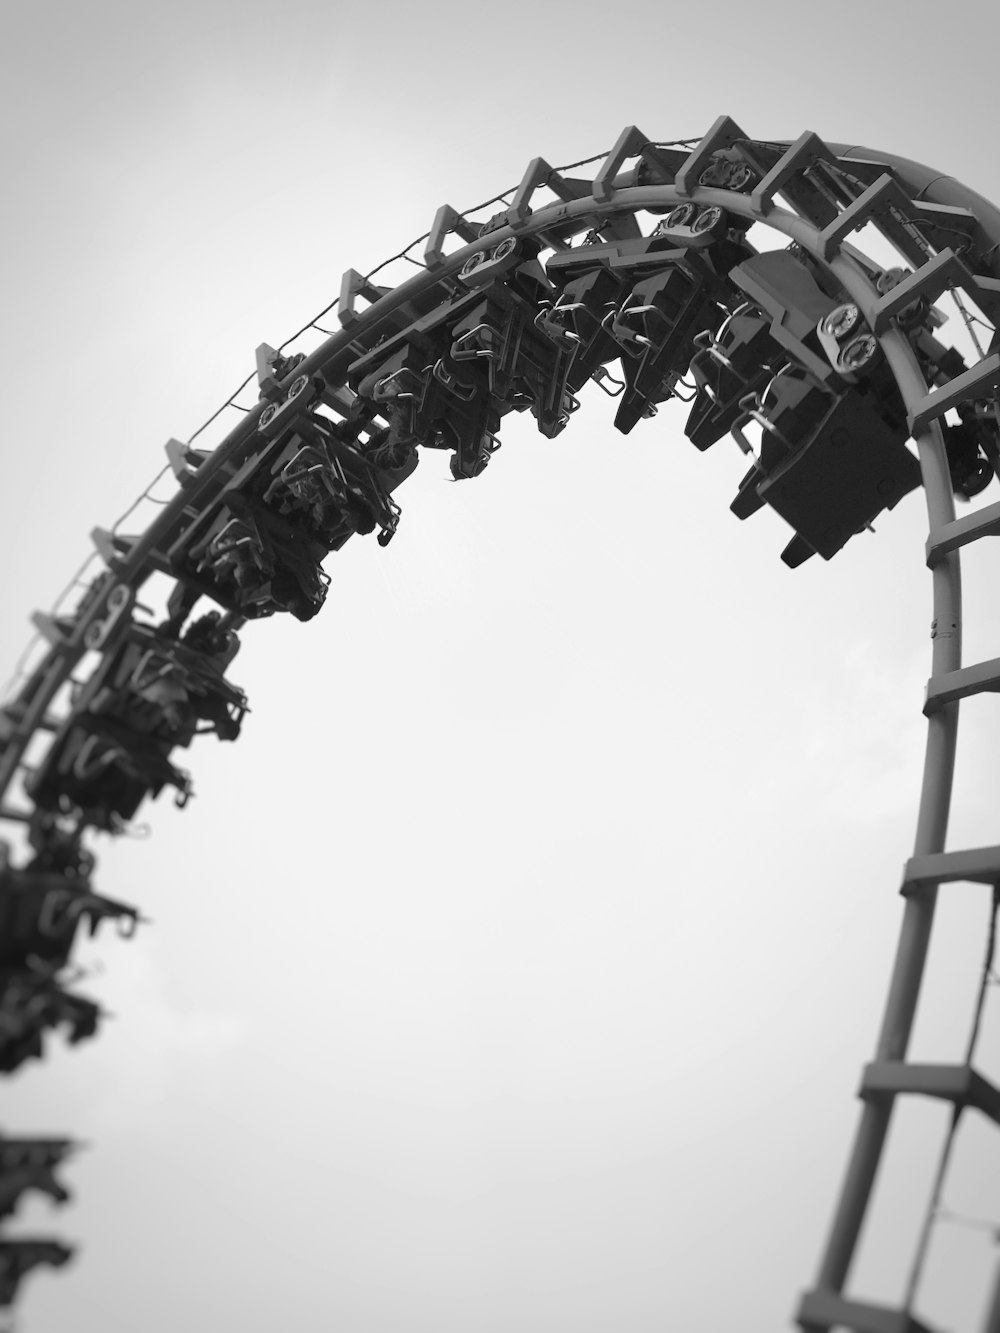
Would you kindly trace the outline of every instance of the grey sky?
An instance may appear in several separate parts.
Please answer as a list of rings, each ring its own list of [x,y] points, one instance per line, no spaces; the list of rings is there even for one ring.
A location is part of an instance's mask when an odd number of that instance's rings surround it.
[[[294,1328],[300,1333],[708,1333],[781,1329],[814,1274],[857,1112],[853,1096],[873,1045],[899,921],[898,873],[911,845],[922,750],[930,591],[919,494],[835,559],[790,572],[778,560],[787,535],[773,514],[740,525],[728,511],[743,461],[726,440],[700,456],[668,410],[623,438],[596,390],[565,434],[549,442],[518,419],[484,477],[454,487],[442,457],[428,456],[400,493],[404,521],[391,548],[356,541],[330,562],[334,587],[318,620],[253,626],[231,671],[254,707],[239,744],[191,750],[197,798],[186,811],[150,806],[151,839],[99,845],[101,891],[139,904],[156,922],[130,943],[97,942],[103,973],[82,986],[116,1013],[100,1040],[27,1068],[3,1087],[2,1129],[70,1132],[94,1144],[67,1172],[77,1202],[56,1214],[36,1205],[17,1224],[80,1241],[79,1263],[28,1282],[19,1333],[153,1333]],[[367,269],[426,229],[442,202],[465,208],[515,182],[532,156],[567,162],[607,149],[627,122],[662,140],[698,134],[724,112],[755,136],[867,143],[927,162],[1000,199],[993,145],[997,21],[963,0],[948,12],[975,25],[957,62],[940,49],[941,12],[928,6],[717,4],[672,22],[667,6],[533,6],[225,4],[3,6],[5,484],[0,499],[4,664],[24,646],[29,611],[49,603],[86,552],[89,528],[113,521],[160,467],[165,439],[189,434],[249,371],[258,342],[278,343],[336,295],[344,268]],[[945,1113],[907,1105],[856,1276],[859,1294],[898,1299]],[[914,1049],[918,1058],[959,1052],[984,936],[987,899],[964,886],[946,903]],[[993,1255],[983,1234],[939,1226],[923,1306],[942,1328],[972,1329]],[[995,843],[996,702],[973,701],[962,738],[952,846]],[[960,1145],[951,1207],[997,1220],[998,1144],[974,1123]],[[995,551],[970,557],[968,661],[996,655]],[[995,1011],[982,1037],[982,1070],[1000,1075]]]

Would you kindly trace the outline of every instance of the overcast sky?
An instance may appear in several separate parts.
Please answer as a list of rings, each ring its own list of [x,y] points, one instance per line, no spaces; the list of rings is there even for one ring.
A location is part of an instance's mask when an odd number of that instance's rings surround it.
[[[77,1263],[27,1281],[18,1333],[266,1333],[647,1333],[782,1329],[815,1272],[857,1116],[856,1089],[875,1037],[900,919],[899,870],[911,850],[925,729],[919,712],[930,659],[923,497],[916,493],[833,560],[790,571],[778,559],[789,533],[769,511],[741,525],[728,510],[744,468],[731,440],[699,455],[671,410],[622,437],[596,390],[565,434],[550,442],[519,417],[484,477],[454,486],[443,455],[428,455],[399,494],[404,520],[391,548],[358,539],[328,563],[334,583],[322,616],[253,625],[230,672],[253,706],[237,748],[203,740],[187,757],[198,796],[186,811],[148,806],[149,840],[100,840],[98,886],[156,919],[132,941],[99,940],[85,990],[115,1013],[100,1039],[26,1068],[4,1085],[0,1128],[73,1134],[93,1145],[65,1173],[77,1200],[58,1212],[33,1204],[16,1223],[80,1243]],[[428,228],[439,204],[467,207],[517,182],[531,157],[566,163],[609,148],[626,123],[659,140],[699,135],[723,112],[755,137],[866,143],[929,163],[998,199],[994,55],[1000,20],[965,0],[949,6],[949,32],[970,20],[959,61],[938,48],[939,7],[766,3],[671,9],[639,0],[621,14],[591,5],[415,5],[38,3],[2,6],[4,485],[0,495],[1,661],[11,667],[27,639],[29,611],[47,606],[86,553],[90,527],[110,524],[161,467],[165,440],[189,435],[251,369],[256,344],[279,342],[335,297],[345,268],[366,270]],[[943,1106],[903,1104],[852,1289],[887,1303],[899,1299],[946,1116]],[[960,1060],[985,936],[987,892],[963,885],[945,892],[913,1057]],[[939,1224],[921,1296],[927,1322],[961,1333],[977,1326],[995,1253],[984,1231]],[[966,706],[951,846],[996,843],[996,700]],[[966,1118],[946,1199],[952,1211],[1000,1222],[996,1131]],[[995,550],[969,556],[967,661],[996,656]],[[1000,1077],[996,1002],[984,1027],[980,1068]]]

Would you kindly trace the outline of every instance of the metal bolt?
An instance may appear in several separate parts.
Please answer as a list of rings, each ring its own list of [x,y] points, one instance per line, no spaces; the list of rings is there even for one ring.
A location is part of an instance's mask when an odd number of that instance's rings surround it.
[[[740,189],[750,181],[752,173],[748,165],[744,164],[736,165],[730,175],[728,183],[729,188],[736,190]]]
[[[291,400],[303,393],[309,385],[309,377],[306,375],[301,375],[294,380],[290,387],[288,394],[288,399]]]
[[[895,319],[901,328],[908,329],[921,322],[927,313],[927,305],[925,299],[917,298],[898,312]]]
[[[703,233],[710,230],[718,224],[724,216],[721,208],[712,206],[703,210],[692,224],[692,230],[697,233]]]
[[[862,368],[874,358],[878,345],[876,338],[869,333],[853,339],[842,351],[839,359],[842,366],[848,370],[857,370]]]
[[[259,420],[259,427],[264,427],[273,419],[278,409],[277,405],[270,403],[262,410]]]
[[[463,277],[470,275],[484,262],[485,256],[485,252],[479,251],[470,256],[463,265],[460,271],[460,276]]]
[[[826,316],[823,321],[823,329],[824,333],[840,338],[852,330],[857,323],[860,316],[859,308],[854,303],[848,303],[837,307]]]
[[[517,243],[514,237],[509,237],[497,245],[492,252],[492,258],[497,261],[505,259],[515,251]]]
[[[880,294],[884,294],[891,290],[906,278],[909,274],[908,270],[901,267],[893,267],[880,274],[876,281],[876,288]]]

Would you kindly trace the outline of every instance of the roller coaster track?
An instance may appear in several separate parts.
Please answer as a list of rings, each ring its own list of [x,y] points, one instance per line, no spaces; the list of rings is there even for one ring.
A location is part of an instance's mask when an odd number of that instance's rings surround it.
[[[100,898],[90,886],[93,859],[81,841],[89,827],[121,833],[140,798],[172,783],[186,800],[186,778],[168,762],[172,746],[190,742],[183,709],[200,699],[202,728],[234,739],[246,701],[223,677],[244,621],[286,610],[305,620],[319,609],[326,588],[314,564],[357,531],[393,537],[399,513],[391,494],[415,464],[418,447],[451,448],[455,477],[474,477],[488,464],[503,413],[530,409],[547,435],[564,428],[586,379],[620,392],[618,428],[628,430],[691,375],[697,394],[688,429],[701,449],[731,430],[753,464],[733,509],[742,517],[769,502],[798,529],[785,560],[832,556],[855,531],[921,481],[927,506],[933,617],[925,760],[912,854],[905,867],[899,943],[873,1060],[861,1076],[862,1111],[815,1282],[795,1314],[805,1333],[844,1327],[859,1333],[920,1333],[914,1282],[899,1310],[857,1301],[844,1293],[898,1097],[929,1096],[953,1107],[952,1128],[971,1109],[1000,1124],[1000,1092],[974,1069],[974,1040],[963,1065],[910,1064],[906,1057],[940,886],[968,880],[1000,890],[1000,846],[945,851],[961,701],[1000,688],[1000,659],[962,665],[961,560],[964,547],[1000,532],[1000,502],[955,517],[954,492],[977,494],[1000,467],[996,446],[1000,408],[1000,209],[949,177],[885,152],[827,143],[808,132],[792,143],[755,141],[724,116],[700,140],[658,144],[629,126],[589,178],[572,177],[536,158],[489,219],[439,209],[412,277],[389,289],[349,269],[337,305],[340,328],[302,359],[258,349],[258,402],[214,450],[168,445],[176,492],[140,534],[94,532],[105,568],[72,612],[36,617],[43,652],[16,682],[0,718],[0,820],[26,837],[32,861],[3,866],[0,1036],[7,1069],[40,1052],[42,1027],[68,1021],[78,1038],[97,1026],[57,984],[81,916],[135,925],[135,910]],[[57,1191],[51,1171],[69,1145],[0,1140],[0,1185],[12,1199],[31,1186]],[[936,339],[935,301],[950,293],[988,329],[993,342],[968,364]],[[21,1275],[39,1262],[61,1263],[70,1252],[55,1241],[0,1239],[0,1305],[12,1303]],[[137,594],[155,572],[173,581],[166,621],[141,620]],[[214,599],[226,614],[187,639],[181,631],[198,597]],[[780,260],[761,260],[746,236],[759,223],[788,241]],[[862,229],[890,246],[900,265],[889,271],[854,245]],[[744,319],[745,346],[766,349],[755,367],[736,366],[735,328]],[[1000,1288],[993,1297],[985,1333],[1000,1333]],[[183,680],[173,696],[148,687]],[[28,766],[28,745],[49,747]],[[759,452],[746,434],[761,426]]]

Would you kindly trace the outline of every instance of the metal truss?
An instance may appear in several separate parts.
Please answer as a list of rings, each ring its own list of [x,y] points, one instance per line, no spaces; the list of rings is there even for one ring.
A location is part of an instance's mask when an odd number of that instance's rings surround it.
[[[752,464],[731,507],[742,518],[769,503],[796,531],[782,558],[793,567],[815,554],[827,558],[920,483],[927,503],[933,618],[925,762],[913,852],[904,872],[901,935],[874,1057],[862,1073],[862,1112],[815,1285],[801,1300],[796,1317],[804,1332],[920,1333],[912,1288],[900,1310],[855,1301],[844,1291],[898,1097],[933,1097],[1000,1123],[1000,1093],[967,1061],[959,1065],[913,1065],[906,1057],[940,886],[965,880],[1000,887],[1000,846],[944,852],[961,700],[1000,688],[1000,659],[964,666],[961,654],[961,550],[1000,531],[1000,502],[956,518],[953,495],[976,496],[1000,471],[1000,210],[953,179],[896,156],[803,135],[793,143],[755,141],[724,116],[699,140],[659,144],[629,126],[589,178],[571,176],[536,158],[493,216],[478,222],[446,205],[437,212],[414,276],[392,288],[348,269],[337,305],[340,328],[307,356],[287,357],[264,344],[257,352],[258,402],[215,450],[167,444],[176,492],[148,528],[133,535],[94,531],[104,568],[72,613],[35,617],[46,648],[0,713],[0,819],[22,825],[33,855],[21,866],[0,862],[0,1069],[42,1054],[44,1030],[65,1022],[76,1041],[97,1031],[98,1007],[61,987],[78,926],[111,918],[130,933],[138,913],[93,892],[87,829],[123,832],[145,798],[170,785],[184,804],[191,780],[170,758],[202,731],[235,740],[247,701],[226,677],[244,622],[286,612],[304,620],[320,611],[327,588],[321,562],[358,532],[393,538],[401,514],[393,496],[425,448],[448,449],[455,478],[476,477],[490,462],[504,415],[529,410],[546,436],[567,426],[590,379],[619,399],[615,424],[625,432],[683,390],[693,400],[686,431],[698,449],[732,433]],[[0,1193],[8,1212],[29,1186],[65,1197],[50,1171],[70,1145],[0,1141]],[[20,1276],[37,1262],[63,1263],[69,1252],[54,1241],[0,1241],[0,1306],[13,1300]],[[992,339],[971,363],[934,336],[942,318],[933,303],[947,293]],[[137,595],[154,572],[172,580],[166,618],[144,619]],[[887,268],[855,248],[859,230],[872,227],[900,258]],[[747,235],[759,223],[786,237],[788,248],[758,254]],[[196,603],[207,596],[220,609],[190,621]],[[1000,1332],[1000,1298],[995,1298],[986,1333]],[[45,751],[27,765],[29,742]]]

